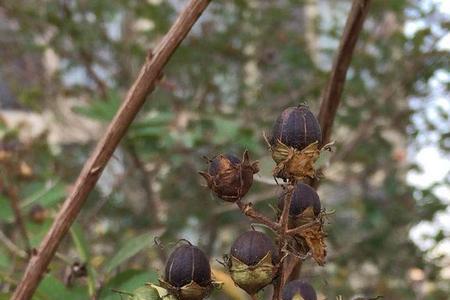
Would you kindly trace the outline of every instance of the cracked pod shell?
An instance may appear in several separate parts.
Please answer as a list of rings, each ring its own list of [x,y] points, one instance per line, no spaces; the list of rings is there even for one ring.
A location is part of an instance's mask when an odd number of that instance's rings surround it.
[[[209,293],[212,287],[211,272],[209,261],[205,254],[198,248],[192,245],[182,245],[175,249],[171,254],[166,264],[164,281],[160,281],[164,288],[165,288],[178,299],[183,300],[197,300],[205,298]]]
[[[290,216],[294,217],[301,216],[305,211],[307,209],[311,207],[315,218],[320,214],[321,208],[320,198],[315,190],[307,184],[299,182],[295,184],[294,189],[291,196],[291,203],[289,212]],[[278,207],[281,211],[283,210],[285,197],[288,191],[284,190],[280,195],[278,201]]]
[[[282,300],[317,300],[317,296],[315,291],[313,287],[307,282],[302,280],[294,280],[285,285],[282,292]]]
[[[245,150],[242,161],[234,155],[228,154],[222,154],[217,156],[210,160],[207,172],[199,172],[205,179],[209,188],[221,199],[230,202],[234,202],[237,200],[242,198],[249,190],[253,182],[253,174],[257,173],[259,169],[256,162],[251,162],[247,151]]]
[[[321,129],[317,119],[307,106],[303,105],[298,105],[300,106],[286,108],[277,119],[273,128],[270,143],[272,146],[276,146],[278,140],[279,141],[288,146],[296,149],[301,150],[313,143],[317,142],[321,143],[322,137]]]
[[[237,238],[231,248],[228,264],[231,276],[236,285],[243,289],[248,293],[252,295],[271,283],[276,273],[278,256],[275,246],[271,238],[262,232],[254,231],[248,231]]]

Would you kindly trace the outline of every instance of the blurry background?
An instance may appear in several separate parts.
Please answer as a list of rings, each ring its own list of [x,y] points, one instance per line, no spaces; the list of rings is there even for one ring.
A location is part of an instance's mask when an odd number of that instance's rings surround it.
[[[276,117],[285,107],[305,103],[317,114],[321,92],[326,84],[351,1],[219,0],[213,2],[166,67],[164,79],[152,95],[113,157],[68,236],[63,242],[34,299],[87,299],[95,294],[100,299],[121,299],[109,289],[131,290],[147,281],[155,281],[170,250],[178,239],[185,238],[198,245],[209,255],[217,277],[226,281],[222,266],[217,262],[240,232],[249,229],[250,223],[233,206],[214,199],[196,172],[207,167],[202,157],[230,151],[240,156],[245,148],[263,167],[246,199],[268,214],[272,214],[277,191],[270,173],[273,166],[262,132],[269,132]],[[387,299],[450,299],[450,188],[450,108],[449,93],[450,5],[447,0],[374,1],[354,54],[332,138],[336,141],[336,151],[322,162],[327,168],[319,190],[323,206],[336,212],[329,218],[328,263],[323,269],[309,260],[304,264],[301,277],[309,279],[324,298],[383,295]],[[0,4],[0,293],[0,299],[8,299],[26,265],[26,249],[38,246],[91,150],[115,112],[144,60],[148,49],[154,47],[168,29],[185,1],[173,0],[102,0],[60,1],[3,0]],[[214,294],[212,299],[246,299],[239,289],[227,284],[223,290]],[[75,262],[86,265],[88,270],[73,267]],[[23,215],[18,223],[13,207]],[[154,237],[159,237],[159,247],[154,244]]]

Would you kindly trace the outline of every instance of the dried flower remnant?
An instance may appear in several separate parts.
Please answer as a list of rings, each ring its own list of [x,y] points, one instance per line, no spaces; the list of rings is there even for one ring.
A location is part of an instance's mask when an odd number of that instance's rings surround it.
[[[230,254],[227,260],[229,271],[234,282],[249,294],[253,295],[263,288],[271,283],[277,272],[278,266],[278,254],[272,239],[264,233],[256,231],[248,231],[237,238],[231,248]]]
[[[199,172],[205,179],[209,188],[221,199],[230,202],[234,202],[242,198],[249,190],[253,182],[253,174],[257,173],[259,170],[257,162],[251,162],[247,151],[245,150],[242,161],[238,158],[230,154],[222,154],[215,157],[209,161],[209,166],[207,172]]]

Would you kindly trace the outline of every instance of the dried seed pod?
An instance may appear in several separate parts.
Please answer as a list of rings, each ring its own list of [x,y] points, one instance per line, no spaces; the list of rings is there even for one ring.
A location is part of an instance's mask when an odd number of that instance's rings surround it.
[[[228,265],[231,276],[235,283],[249,294],[252,295],[271,283],[277,271],[277,263],[278,257],[275,246],[271,238],[262,232],[254,231],[248,231],[237,238],[233,244],[228,259]]]
[[[43,206],[39,204],[36,204],[32,206],[29,212],[29,216],[32,221],[39,224],[43,223],[47,217],[47,211]]]
[[[164,280],[160,280],[161,285],[179,300],[197,300],[205,298],[209,293],[212,287],[211,272],[209,261],[205,254],[198,248],[192,245],[182,245],[175,249],[170,256],[166,264]]]
[[[313,188],[306,184],[300,182],[295,184],[294,188],[291,195],[291,203],[289,213],[291,217],[298,218],[310,219],[316,217],[320,214],[321,208],[320,198],[317,193]],[[288,192],[285,190],[280,196],[278,200],[278,206],[280,210],[283,210],[285,198]]]
[[[318,121],[311,111],[304,104],[296,107],[290,107],[284,110],[278,118],[273,128],[270,143],[271,145],[275,145],[279,141],[288,146],[296,149],[301,150],[313,143],[317,142],[321,143],[322,138],[321,133],[321,129]]]
[[[220,198],[229,202],[233,202],[243,197],[249,190],[253,182],[253,174],[257,173],[259,169],[256,162],[251,162],[247,151],[245,150],[242,161],[238,158],[232,155],[228,154],[223,155],[223,154],[217,156],[210,161],[207,172],[199,172],[205,179],[210,189]]]
[[[313,287],[307,282],[302,280],[294,280],[285,285],[282,292],[282,300],[317,300],[317,296],[315,291]]]
[[[277,164],[274,170],[274,176],[285,179],[292,180],[301,180],[306,177],[315,177],[314,163],[320,154],[319,145],[322,140],[320,126],[317,119],[308,108],[307,106],[301,105],[296,107],[289,107],[283,111],[276,121],[269,141],[272,157]]]

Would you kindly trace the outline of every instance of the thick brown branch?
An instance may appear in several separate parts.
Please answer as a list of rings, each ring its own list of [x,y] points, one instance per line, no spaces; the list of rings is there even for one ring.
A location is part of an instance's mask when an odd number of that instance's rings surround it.
[[[334,120],[341,98],[345,82],[347,71],[349,67],[358,37],[362,29],[365,18],[369,8],[370,0],[353,0],[351,10],[347,20],[337,55],[334,61],[330,79],[324,91],[319,113],[318,117],[322,130],[322,145],[327,144],[330,140],[331,133]]]
[[[124,101],[103,137],[98,143],[95,149],[84,166],[75,184],[72,192],[65,201],[52,226],[42,242],[35,256],[31,258],[24,275],[11,300],[26,300],[31,298],[43,274],[51,260],[60,242],[77,216],[88,195],[94,187],[103,170],[121,139],[144,103],[147,96],[153,89],[156,82],[160,76],[163,68],[196,21],[209,4],[210,0],[190,0],[185,7],[167,34],[154,51],[153,56],[144,63],[137,78],[128,93]]]

